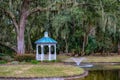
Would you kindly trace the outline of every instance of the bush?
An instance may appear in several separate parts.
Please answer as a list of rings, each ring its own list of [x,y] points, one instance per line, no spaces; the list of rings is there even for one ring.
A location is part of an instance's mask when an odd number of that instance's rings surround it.
[[[2,60],[2,57],[5,55],[2,53],[0,53],[0,60]]]
[[[3,59],[1,60],[9,61],[13,61],[15,59],[11,58],[12,57],[8,55],[6,56],[0,57]]]
[[[36,60],[31,60],[31,63],[34,64],[38,64],[40,62]]]
[[[51,62],[61,62],[58,60],[54,60],[48,61],[50,60],[45,60],[43,61],[48,63]]]
[[[31,60],[35,60],[35,55],[33,54],[25,54],[21,55],[17,55],[15,56],[15,60],[17,61],[24,62],[22,61],[30,62]]]
[[[14,59],[10,56],[3,53],[0,53],[0,60],[11,61]]]
[[[8,63],[4,60],[0,60],[0,64],[5,64]]]
[[[19,64],[19,61],[12,61],[11,64]]]
[[[42,62],[51,62],[49,60],[45,60]]]

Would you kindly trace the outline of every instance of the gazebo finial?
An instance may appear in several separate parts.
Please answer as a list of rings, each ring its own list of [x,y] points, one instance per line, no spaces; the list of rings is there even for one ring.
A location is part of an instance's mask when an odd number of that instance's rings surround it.
[[[44,33],[44,37],[48,37],[48,32],[46,30]]]

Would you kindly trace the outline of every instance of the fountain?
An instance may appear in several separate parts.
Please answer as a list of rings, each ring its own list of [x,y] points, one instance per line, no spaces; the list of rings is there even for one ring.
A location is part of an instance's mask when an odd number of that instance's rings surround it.
[[[72,58],[72,60],[77,64],[75,65],[79,66],[81,62],[86,58],[83,57],[81,58]]]
[[[71,58],[76,64],[77,66],[84,67],[92,67],[94,65],[90,64],[80,65],[82,61],[86,59],[87,58],[82,57],[80,58]]]

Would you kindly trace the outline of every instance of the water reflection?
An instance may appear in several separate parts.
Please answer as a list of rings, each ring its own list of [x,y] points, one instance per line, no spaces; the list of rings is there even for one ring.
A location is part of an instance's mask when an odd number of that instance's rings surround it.
[[[78,79],[75,80],[120,80],[120,70],[92,70],[94,71],[89,71],[89,75],[84,78]]]

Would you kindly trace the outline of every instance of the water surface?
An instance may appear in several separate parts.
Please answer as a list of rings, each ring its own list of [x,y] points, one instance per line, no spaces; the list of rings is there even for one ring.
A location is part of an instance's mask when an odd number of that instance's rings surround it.
[[[89,75],[84,78],[76,79],[77,80],[120,80],[120,70],[97,70],[93,71],[89,71]]]
[[[97,65],[97,67],[95,66],[95,67],[88,68],[87,70],[89,70],[89,73],[88,76],[84,77],[85,78],[75,79],[75,80],[120,80],[120,69],[113,69],[113,68],[108,69],[106,66],[108,66],[108,65],[104,65],[104,66],[103,65],[100,66],[100,65]],[[109,66],[112,66],[112,65],[109,65]],[[119,64],[118,64],[120,66]],[[114,66],[114,65],[113,66]],[[116,66],[116,65],[115,65]],[[106,67],[106,68],[105,67]],[[86,69],[86,68],[85,69]]]

